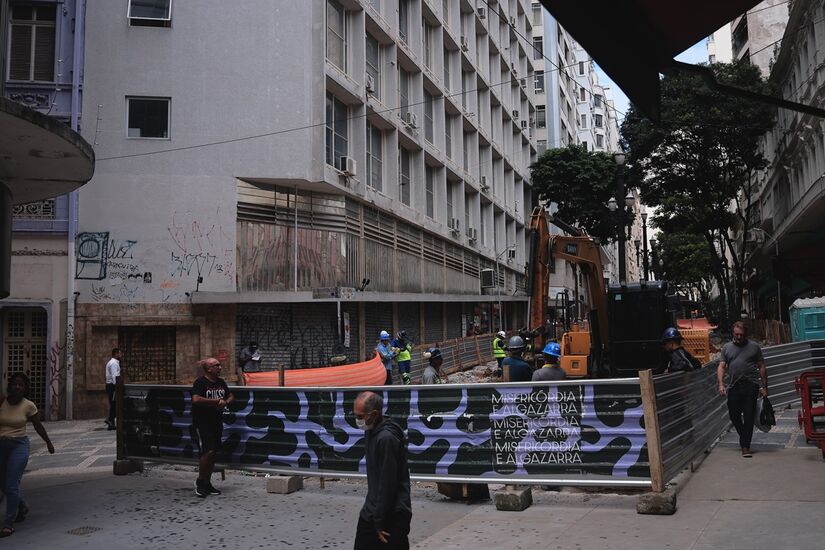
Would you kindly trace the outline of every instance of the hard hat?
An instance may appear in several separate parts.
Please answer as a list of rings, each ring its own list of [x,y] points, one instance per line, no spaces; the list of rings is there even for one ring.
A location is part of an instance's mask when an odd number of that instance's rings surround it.
[[[680,341],[683,339],[678,329],[673,327],[668,327],[664,332],[662,339],[663,342],[670,340]]]
[[[382,330],[379,335],[379,339],[382,340],[386,340],[390,339],[390,336],[388,332]]]
[[[431,347],[425,351],[423,355],[425,359],[431,360],[442,356],[441,350],[437,347]]]
[[[561,357],[561,348],[558,342],[549,342],[545,347],[542,354],[557,357]]]
[[[506,333],[504,331],[500,331],[496,333],[497,336],[501,338],[505,338],[506,337]]]
[[[516,335],[510,338],[508,344],[508,349],[512,351],[517,351],[525,349],[525,343],[522,337]]]
[[[403,340],[407,338],[407,335],[405,331],[401,330],[396,334],[396,338],[399,340]]]

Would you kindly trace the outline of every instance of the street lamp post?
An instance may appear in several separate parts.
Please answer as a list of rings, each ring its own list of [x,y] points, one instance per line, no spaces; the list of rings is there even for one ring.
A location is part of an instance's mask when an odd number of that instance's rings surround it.
[[[644,210],[641,214],[643,235],[642,239],[643,243],[643,261],[644,279],[645,281],[649,280],[649,270],[648,251],[647,230],[647,226],[646,224],[648,215]]]
[[[501,292],[501,287],[499,283],[499,260],[502,255],[511,250],[515,250],[515,245],[509,245],[501,252],[496,256],[496,285],[498,302],[499,314],[499,330],[504,330],[502,309]]]
[[[617,167],[616,182],[616,191],[615,198],[611,199],[608,204],[608,208],[613,212],[618,212],[619,216],[618,247],[618,257],[619,279],[620,285],[626,285],[626,256],[624,226],[624,218],[625,204],[619,206],[618,201],[625,197],[624,178],[624,165],[626,157],[623,152],[618,152],[613,155]]]
[[[639,239],[635,239],[634,242],[635,251],[636,255],[636,264],[637,268],[641,267],[641,249],[640,251],[641,244],[641,240]],[[640,278],[641,280],[641,275]]]
[[[658,243],[656,239],[651,239],[650,243],[651,249],[651,256],[652,263],[650,271],[652,280],[656,280],[656,273],[658,268],[657,257],[657,252],[656,248]]]

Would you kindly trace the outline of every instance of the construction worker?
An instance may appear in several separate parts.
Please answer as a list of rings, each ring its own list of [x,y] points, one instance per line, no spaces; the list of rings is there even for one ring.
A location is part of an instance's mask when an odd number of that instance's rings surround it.
[[[560,366],[559,361],[561,354],[561,346],[556,342],[550,342],[544,347],[543,354],[545,363],[542,368],[536,370],[532,376],[532,381],[547,381],[562,380],[566,378],[566,373]]]
[[[518,381],[531,381],[533,370],[526,361],[523,360],[522,356],[525,350],[526,346],[524,339],[519,336],[512,336],[508,343],[508,347],[509,357],[505,358],[502,363],[505,381],[513,382]]]
[[[677,328],[671,327],[666,329],[662,337],[662,343],[669,356],[668,364],[664,373],[685,372],[702,368],[701,363],[688,352],[682,345],[683,338]]]
[[[402,379],[404,385],[409,385],[411,381],[409,373],[410,372],[412,345],[408,340],[406,332],[402,330],[397,333],[396,338],[392,341],[391,346],[398,350],[397,355],[397,362],[399,373]]]
[[[492,342],[492,347],[493,355],[497,363],[496,377],[501,377],[502,373],[502,363],[506,356],[506,346],[505,342],[506,334],[503,330],[496,333],[496,334]]]
[[[379,335],[379,342],[376,347],[376,351],[379,355],[386,371],[386,376],[385,385],[392,385],[392,361],[397,355],[397,351],[393,351],[390,341],[390,334],[386,331],[381,331]]]
[[[422,378],[422,384],[438,384],[442,383],[440,376],[440,368],[443,363],[443,357],[439,347],[431,347],[423,354],[424,358],[428,360],[428,365],[425,369]]]

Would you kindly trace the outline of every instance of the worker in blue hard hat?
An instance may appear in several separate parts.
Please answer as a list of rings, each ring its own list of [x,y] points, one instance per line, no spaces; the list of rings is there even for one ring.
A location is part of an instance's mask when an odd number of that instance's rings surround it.
[[[379,335],[379,342],[376,347],[376,351],[379,355],[386,370],[386,376],[385,385],[392,385],[392,362],[398,353],[391,346],[389,333],[382,330]]]
[[[664,373],[685,372],[701,368],[701,363],[686,350],[682,345],[683,338],[679,330],[674,327],[669,327],[665,331],[662,337],[662,343],[668,355],[668,364]]]
[[[542,351],[545,363],[542,368],[538,369],[533,373],[532,381],[549,381],[562,380],[566,378],[566,372],[560,367],[561,348],[560,344],[556,342],[549,342]]]

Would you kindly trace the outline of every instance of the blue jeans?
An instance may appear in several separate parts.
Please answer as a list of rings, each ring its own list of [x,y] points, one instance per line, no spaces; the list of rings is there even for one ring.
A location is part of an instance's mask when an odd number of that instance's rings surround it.
[[[19,503],[22,501],[20,495],[20,482],[29,458],[29,439],[25,436],[21,438],[0,438],[0,476],[7,503],[7,510],[3,526],[12,526],[17,515]]]
[[[400,374],[408,373],[410,372],[411,360],[406,360],[402,361],[400,360],[396,363],[398,363],[398,369]]]

